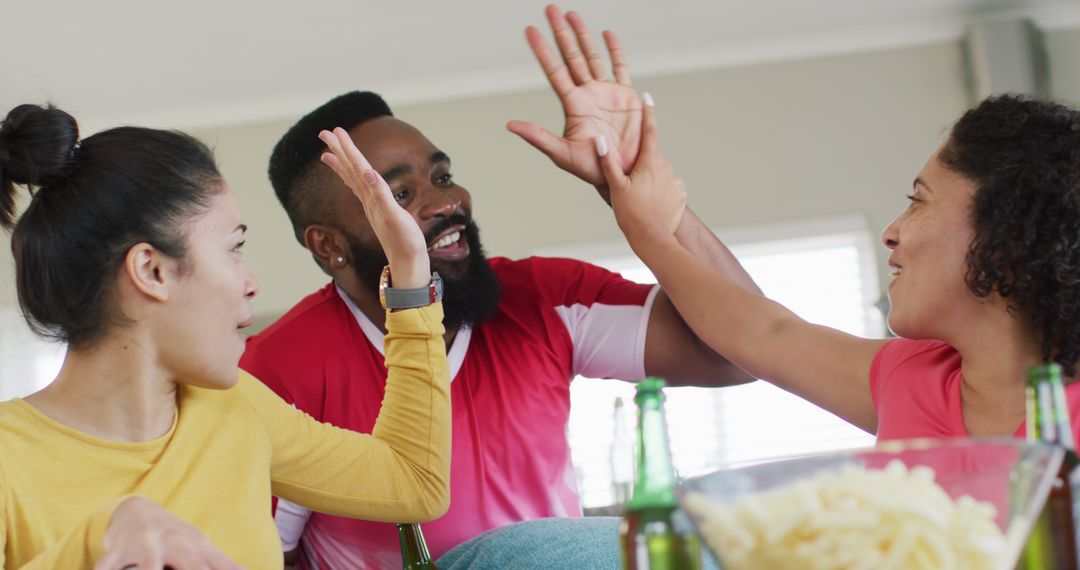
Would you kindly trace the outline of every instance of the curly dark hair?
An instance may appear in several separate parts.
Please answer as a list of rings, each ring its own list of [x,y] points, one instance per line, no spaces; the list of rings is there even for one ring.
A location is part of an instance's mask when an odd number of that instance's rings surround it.
[[[984,298],[995,292],[1007,301],[1010,311],[1029,316],[1041,342],[1044,361],[1060,363],[1069,377],[1075,376],[1080,352],[1080,112],[1062,104],[1014,95],[1002,95],[989,98],[967,113],[955,124],[939,157],[944,165],[974,181],[977,187],[971,211],[975,236],[967,255],[967,286],[976,295]]]

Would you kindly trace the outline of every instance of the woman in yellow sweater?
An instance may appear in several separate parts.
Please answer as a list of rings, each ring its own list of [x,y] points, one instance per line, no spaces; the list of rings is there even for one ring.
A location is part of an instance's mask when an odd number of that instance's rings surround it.
[[[68,343],[68,354],[56,381],[37,393],[0,404],[0,565],[4,568],[99,568],[104,569],[281,568],[281,548],[270,514],[271,493],[322,512],[383,521],[423,521],[441,516],[448,506],[450,435],[447,368],[441,317],[423,234],[341,130],[320,135],[330,151],[322,158],[355,192],[387,252],[394,291],[406,299],[424,290],[417,308],[392,309],[387,319],[386,358],[389,375],[382,411],[371,436],[324,426],[292,408],[235,366],[245,346],[241,330],[252,323],[250,302],[259,288],[240,255],[246,225],[206,146],[181,133],[129,127],[108,130],[79,141],[75,120],[61,110],[24,104],[10,112],[0,128],[0,224],[12,228],[19,301],[29,323],[39,333]],[[15,221],[16,184],[30,188],[33,196],[25,212]]]

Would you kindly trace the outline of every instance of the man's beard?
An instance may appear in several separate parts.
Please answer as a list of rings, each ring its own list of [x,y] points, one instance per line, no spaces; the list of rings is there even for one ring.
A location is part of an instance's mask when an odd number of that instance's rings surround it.
[[[449,330],[454,330],[464,324],[472,324],[484,322],[494,316],[498,309],[500,297],[500,284],[488,263],[481,244],[477,226],[462,216],[452,216],[431,229],[425,237],[428,244],[435,237],[453,225],[462,225],[466,228],[462,230],[469,248],[469,254],[465,259],[457,261],[431,259],[432,270],[439,272],[444,284],[443,308],[444,312],[444,326]],[[352,265],[361,283],[373,293],[377,295],[380,275],[383,268],[388,262],[386,255],[380,247],[373,248],[361,243],[352,236],[346,233],[349,242]]]

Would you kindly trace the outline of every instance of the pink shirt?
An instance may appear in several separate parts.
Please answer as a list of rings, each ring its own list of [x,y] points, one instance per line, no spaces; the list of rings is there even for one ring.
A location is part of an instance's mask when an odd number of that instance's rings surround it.
[[[935,438],[964,437],[969,435],[964,424],[960,389],[962,377],[961,356],[952,346],[940,341],[894,339],[884,344],[875,357],[870,370],[871,393],[878,417],[877,437],[882,440],[926,437]],[[1080,442],[1080,383],[1075,382],[1066,386],[1066,394],[1075,440]],[[1022,422],[1017,428],[1014,436],[1023,437],[1027,434]]]
[[[473,328],[461,328],[449,349],[453,437],[450,510],[443,518],[421,525],[433,558],[489,529],[520,521],[549,517],[582,516],[567,435],[570,381],[577,375],[638,380],[644,375],[644,342],[655,287],[632,283],[606,270],[574,260],[535,258],[516,261],[498,257],[489,261],[503,288],[497,316]],[[268,329],[250,340],[240,364],[289,402],[322,421],[356,431],[369,432],[379,412],[386,376],[382,353],[383,334],[331,284],[301,301]],[[395,526],[314,513],[281,501],[276,518],[286,551],[295,547],[302,531],[302,560],[307,568],[400,568],[400,551]]]
[[[897,339],[885,343],[874,358],[870,372],[871,393],[878,416],[878,440],[920,438],[952,438],[969,436],[963,418],[961,392],[961,355],[952,346],[940,341]],[[935,470],[935,479],[953,497],[967,495],[995,506],[998,513],[998,525],[1004,529],[1008,526],[1007,515],[1013,507],[1010,501],[1012,485],[1012,464],[1016,458],[1015,451],[1004,448],[998,453],[987,453],[985,449],[969,453],[958,450],[950,450],[930,456],[923,454],[918,462]],[[1080,382],[1066,385],[1066,397],[1075,438],[1080,437]],[[1014,433],[1015,437],[1026,437],[1025,425],[1021,422]]]

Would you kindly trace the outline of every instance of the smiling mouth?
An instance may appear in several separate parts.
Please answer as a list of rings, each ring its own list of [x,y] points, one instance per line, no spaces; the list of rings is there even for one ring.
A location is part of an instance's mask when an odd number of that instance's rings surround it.
[[[445,232],[431,243],[428,248],[429,256],[436,259],[455,260],[465,259],[469,252],[469,247],[464,234],[464,226],[459,226]]]
[[[448,247],[454,244],[460,240],[462,235],[460,229],[442,237],[429,246],[428,252]]]

